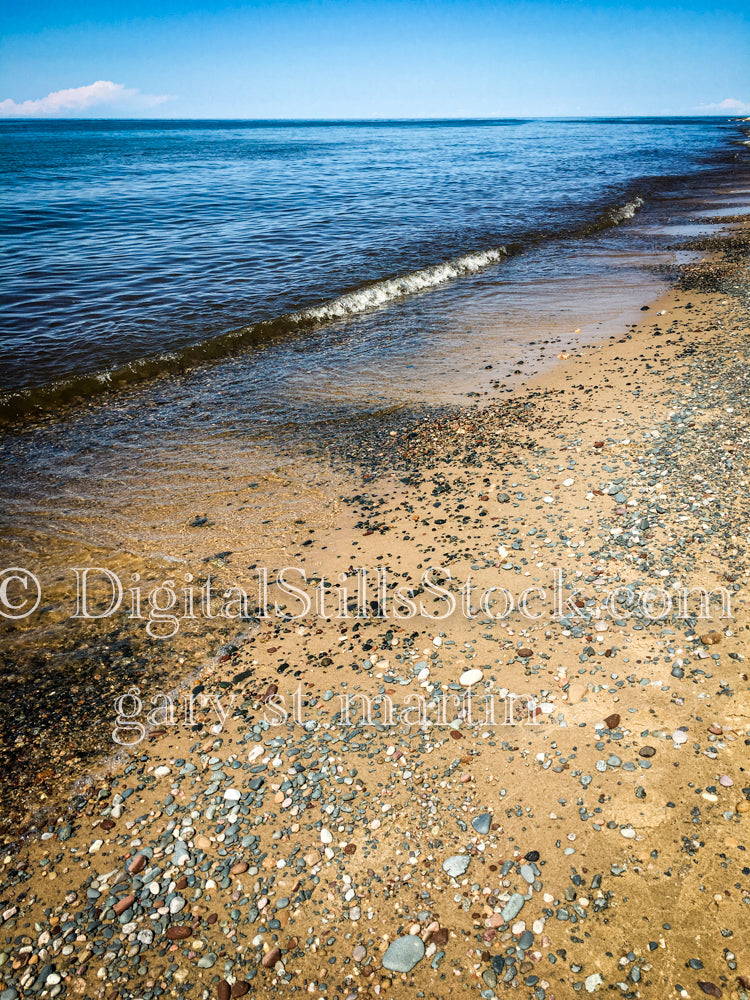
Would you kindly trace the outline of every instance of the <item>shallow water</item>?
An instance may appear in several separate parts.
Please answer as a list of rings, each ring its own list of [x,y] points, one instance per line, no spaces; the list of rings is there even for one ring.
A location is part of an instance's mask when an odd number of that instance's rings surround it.
[[[0,390],[15,390],[73,378],[78,396],[99,391],[107,378],[81,379],[118,369],[117,379],[127,382],[180,367],[181,361],[224,354],[282,331],[307,339],[308,326],[289,322],[289,313],[307,309],[306,318],[349,315],[484,268],[503,258],[503,248],[528,247],[538,240],[613,224],[627,218],[641,203],[674,185],[674,178],[695,176],[732,156],[738,128],[723,119],[503,120],[491,122],[123,122],[7,121],[0,123],[0,229],[7,274],[1,297]],[[249,326],[242,338],[216,339]],[[270,330],[256,324],[288,318]]]

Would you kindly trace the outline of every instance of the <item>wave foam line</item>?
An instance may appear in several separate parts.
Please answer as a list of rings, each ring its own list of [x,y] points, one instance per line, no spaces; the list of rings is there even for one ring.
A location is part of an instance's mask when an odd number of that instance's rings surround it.
[[[614,226],[633,217],[640,207],[644,204],[644,200],[640,196],[636,196],[634,199],[608,211],[607,216]]]
[[[230,356],[279,336],[284,337],[322,322],[356,315],[385,306],[391,302],[477,272],[508,257],[522,247],[499,247],[468,254],[397,277],[381,279],[352,290],[321,304],[259,322],[209,338],[175,351],[143,356],[114,369],[75,375],[43,386],[0,393],[0,423],[10,423],[32,413],[39,414],[75,401],[93,397],[167,374],[181,374],[193,366]],[[631,218],[645,202],[639,195],[621,205],[609,208],[591,225],[582,227],[576,234],[580,236],[617,225]]]
[[[499,261],[508,255],[505,246],[467,255],[416,271],[402,277],[384,279],[344,294],[322,305],[308,308],[290,316],[291,321],[301,322],[341,318],[381,307],[389,302],[444,283],[462,276],[476,272],[491,264]]]

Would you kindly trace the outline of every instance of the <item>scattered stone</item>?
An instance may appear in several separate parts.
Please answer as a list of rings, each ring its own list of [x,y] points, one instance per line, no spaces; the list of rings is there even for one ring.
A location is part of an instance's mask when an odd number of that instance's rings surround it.
[[[402,973],[409,973],[424,956],[425,950],[424,944],[419,936],[410,934],[400,937],[390,944],[383,958],[383,967],[391,971]]]
[[[481,835],[487,835],[490,831],[492,818],[490,813],[485,813],[472,820],[472,826],[477,833]]]
[[[276,964],[281,958],[281,950],[277,947],[273,947],[265,954],[262,960],[262,964],[264,968],[274,968]]]
[[[458,878],[466,872],[470,863],[470,856],[466,855],[455,855],[448,858],[444,861],[442,866],[444,871],[450,876],[454,878]]]
[[[192,931],[189,926],[178,925],[167,928],[166,937],[170,940],[184,940],[192,936]]]
[[[507,924],[516,917],[524,906],[525,900],[524,896],[519,893],[513,893],[508,902],[501,911],[502,917]]]
[[[709,981],[698,981],[697,985],[703,993],[712,997],[719,998],[723,997],[723,991],[713,983]]]

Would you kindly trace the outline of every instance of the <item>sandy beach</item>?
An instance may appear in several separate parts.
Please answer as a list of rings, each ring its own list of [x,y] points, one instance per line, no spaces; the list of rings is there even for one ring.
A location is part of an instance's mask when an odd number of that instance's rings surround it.
[[[136,676],[116,723],[119,758],[78,785],[78,797],[32,837],[8,841],[0,871],[0,997],[274,997],[292,995],[382,998],[516,995],[551,1000],[598,993],[638,997],[750,997],[750,837],[750,705],[745,640],[748,625],[747,396],[750,344],[746,219],[723,220],[734,228],[699,245],[706,260],[685,267],[678,287],[643,307],[642,320],[603,342],[586,345],[500,399],[419,421],[397,419],[356,442],[334,471],[346,490],[321,524],[301,525],[269,570],[268,616],[250,615],[242,639],[222,645],[214,663],[168,704],[169,672]],[[282,567],[297,587],[304,569],[310,601],[272,585]],[[354,589],[360,568],[367,569],[368,593]],[[222,533],[209,525],[220,554]]]

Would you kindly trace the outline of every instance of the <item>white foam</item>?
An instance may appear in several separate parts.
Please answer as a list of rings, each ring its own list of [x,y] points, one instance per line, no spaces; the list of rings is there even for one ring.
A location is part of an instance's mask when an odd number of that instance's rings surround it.
[[[608,214],[613,223],[617,224],[633,217],[638,209],[644,204],[643,199],[638,196],[631,201],[627,202],[623,205],[611,210]]]
[[[358,314],[370,309],[378,308],[396,299],[436,286],[465,275],[476,272],[508,255],[504,247],[466,255],[443,263],[422,269],[401,277],[382,280],[345,294],[319,306],[311,307],[289,317],[296,322],[332,319]]]

